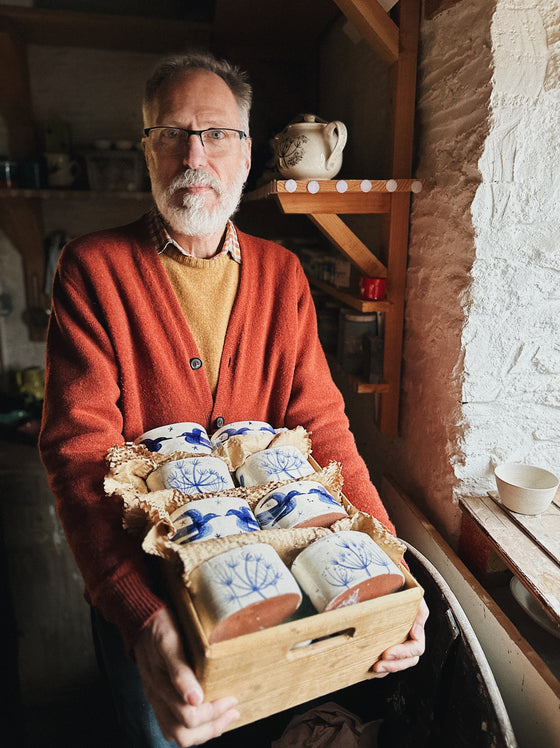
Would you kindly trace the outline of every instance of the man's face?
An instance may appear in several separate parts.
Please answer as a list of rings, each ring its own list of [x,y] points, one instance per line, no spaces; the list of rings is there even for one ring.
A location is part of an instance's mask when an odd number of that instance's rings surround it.
[[[160,212],[172,229],[187,236],[200,236],[223,231],[226,221],[236,210],[250,167],[250,141],[235,137],[226,153],[213,154],[204,148],[199,136],[190,136],[182,154],[171,156],[160,151],[150,137],[143,140],[145,156],[151,180],[153,196]],[[145,127],[164,126],[201,130],[211,127],[241,129],[238,105],[229,87],[219,76],[205,70],[194,70],[183,73],[162,89],[157,98],[145,113]]]

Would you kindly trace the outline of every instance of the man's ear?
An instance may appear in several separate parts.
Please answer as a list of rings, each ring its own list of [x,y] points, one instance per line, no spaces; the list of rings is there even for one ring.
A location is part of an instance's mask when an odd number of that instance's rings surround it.
[[[247,149],[246,155],[247,171],[246,178],[248,177],[251,166],[252,139],[248,137],[248,138],[245,139],[246,150]]]

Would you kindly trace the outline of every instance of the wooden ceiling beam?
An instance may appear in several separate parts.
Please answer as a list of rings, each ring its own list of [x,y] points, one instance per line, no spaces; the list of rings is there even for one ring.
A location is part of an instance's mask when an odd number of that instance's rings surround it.
[[[333,0],[346,17],[355,27],[376,53],[386,62],[391,65],[397,61],[399,56],[399,29],[379,3],[375,0]]]

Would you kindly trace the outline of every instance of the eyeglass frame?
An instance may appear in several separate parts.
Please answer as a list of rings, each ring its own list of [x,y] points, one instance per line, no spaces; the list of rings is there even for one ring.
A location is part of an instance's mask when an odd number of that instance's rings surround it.
[[[188,141],[192,135],[197,135],[199,138],[203,148],[206,147],[202,138],[202,134],[206,132],[217,131],[223,131],[234,132],[238,134],[240,140],[247,139],[248,137],[247,133],[242,130],[224,127],[212,127],[199,130],[193,130],[186,128],[170,126],[153,126],[143,129],[144,136],[148,138],[151,131],[161,129],[166,129],[177,130],[187,134],[189,136],[184,144],[188,144]]]

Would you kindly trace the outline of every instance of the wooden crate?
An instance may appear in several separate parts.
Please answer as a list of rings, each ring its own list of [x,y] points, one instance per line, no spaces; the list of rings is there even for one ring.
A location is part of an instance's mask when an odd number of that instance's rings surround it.
[[[424,591],[404,567],[405,585],[402,590],[382,597],[285,623],[256,632],[213,644],[209,643],[188,591],[176,570],[166,563],[166,577],[175,608],[183,629],[191,663],[208,701],[232,695],[238,698],[241,717],[230,729],[234,729],[334,691],[373,677],[372,667],[385,649],[406,639],[417,613]],[[309,640],[313,640],[305,646],[297,646]]]

